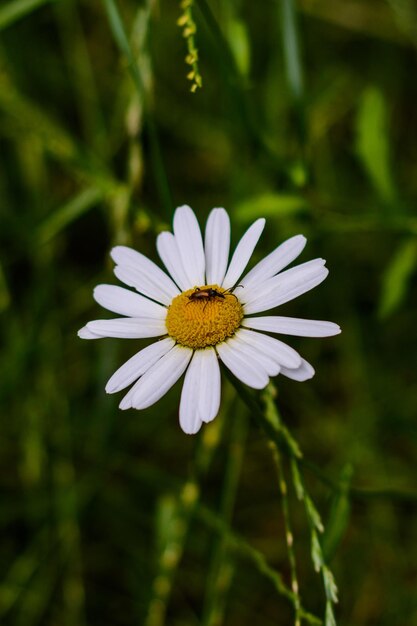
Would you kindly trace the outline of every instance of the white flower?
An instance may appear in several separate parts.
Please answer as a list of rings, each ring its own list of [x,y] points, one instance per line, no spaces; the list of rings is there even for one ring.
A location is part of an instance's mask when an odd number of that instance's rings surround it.
[[[112,337],[137,339],[155,337],[162,338],[138,352],[113,374],[105,387],[108,394],[119,391],[135,383],[121,401],[120,409],[145,409],[159,400],[185,372],[185,378],[180,401],[180,424],[185,433],[195,434],[203,423],[212,421],[219,411],[221,386],[219,360],[242,382],[256,389],[264,388],[271,377],[280,373],[296,381],[305,381],[314,375],[314,368],[292,348],[266,333],[311,337],[333,336],[340,332],[339,326],[331,322],[272,316],[255,315],[279,306],[301,295],[321,283],[328,274],[324,259],[316,259],[283,271],[302,251],[306,243],[305,237],[299,234],[284,242],[241,278],[265,225],[265,218],[257,219],[242,237],[229,263],[230,221],[225,209],[214,208],[207,219],[204,244],[195,214],[187,205],[175,210],[173,225],[174,233],[164,232],[157,237],[157,250],[170,276],[142,254],[128,247],[118,246],[112,249],[111,255],[116,264],[114,272],[118,279],[139,293],[113,285],[98,285],[94,291],[94,298],[103,307],[124,317],[90,322],[77,333],[84,339]]]

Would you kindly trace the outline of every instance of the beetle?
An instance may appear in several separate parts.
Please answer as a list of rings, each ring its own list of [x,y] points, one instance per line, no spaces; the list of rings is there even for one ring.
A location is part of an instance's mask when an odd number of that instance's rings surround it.
[[[199,300],[203,300],[210,301],[217,297],[222,298],[220,299],[225,299],[225,295],[221,292],[217,291],[216,289],[210,288],[202,289],[196,286],[194,290],[188,297],[190,301]]]
[[[223,292],[219,292],[218,290],[211,288],[202,289],[198,287],[195,287],[194,291],[188,296],[189,300],[188,305],[193,301],[201,300],[205,300],[205,309],[206,304],[216,298],[225,299],[225,294],[231,295],[237,299],[237,296],[231,292],[232,287],[228,289]],[[239,285],[237,286],[244,287]]]

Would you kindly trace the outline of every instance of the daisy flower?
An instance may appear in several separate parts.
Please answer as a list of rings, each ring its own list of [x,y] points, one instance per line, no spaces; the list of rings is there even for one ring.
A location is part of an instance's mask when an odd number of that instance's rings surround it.
[[[133,385],[120,403],[120,409],[144,409],[154,404],[185,374],[179,409],[180,425],[185,433],[194,434],[206,423],[214,419],[220,407],[221,383],[219,360],[241,381],[252,388],[261,389],[267,385],[270,377],[281,374],[296,381],[305,381],[314,375],[314,368],[292,348],[269,333],[318,338],[340,333],[339,325],[331,322],[258,314],[277,307],[303,294],[321,283],[329,273],[322,258],[315,259],[282,271],[301,254],[307,239],[301,235],[294,236],[280,245],[242,277],[265,225],[265,218],[257,219],[241,238],[229,263],[230,219],[224,208],[213,208],[208,218],[203,241],[197,218],[189,206],[176,208],[173,223],[173,233],[163,232],[157,237],[157,250],[168,274],[142,254],[123,245],[112,248],[111,255],[115,263],[114,273],[119,280],[137,292],[114,285],[99,284],[94,290],[94,298],[101,306],[124,317],[91,321],[77,333],[83,339],[113,337],[133,339],[161,338],[138,352],[116,371],[106,385],[106,392],[115,393]]]

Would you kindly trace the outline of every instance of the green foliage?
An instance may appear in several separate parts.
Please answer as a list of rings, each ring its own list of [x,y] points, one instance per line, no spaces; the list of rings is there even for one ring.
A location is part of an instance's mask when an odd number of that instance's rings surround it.
[[[243,20],[237,18],[232,14],[226,26],[228,42],[235,59],[236,65],[241,74],[245,77],[248,76],[250,69],[250,52],[251,54],[248,28],[246,24]]]
[[[37,8],[49,2],[58,1],[56,0],[11,0],[4,5],[0,10],[0,30],[11,25],[16,21],[35,10]]]
[[[326,560],[329,561],[339,546],[344,536],[349,524],[351,507],[349,489],[352,476],[352,468],[348,464],[341,473],[340,480],[340,490],[334,494],[328,519],[326,523],[326,527],[322,542],[323,546],[323,550]]]
[[[247,0],[176,2],[145,0],[4,0],[0,7],[0,303],[1,328],[0,389],[0,623],[5,626],[164,626],[226,626],[323,624],[327,626],[417,624],[417,604],[414,581],[417,556],[415,457],[417,453],[415,359],[417,194],[416,159],[415,8],[408,0],[339,3],[286,0],[261,4]],[[94,303],[91,290],[97,283],[116,283],[108,253],[117,242],[133,246],[158,262],[154,237],[171,223],[173,209],[186,202],[195,208],[202,225],[212,206],[225,206],[231,214],[235,242],[251,221],[264,215],[268,223],[254,256],[259,259],[287,237],[302,232],[309,240],[301,259],[326,257],[331,275],[321,287],[278,310],[277,315],[334,320],[342,325],[342,335],[328,340],[287,338],[316,368],[316,377],[302,384],[281,377],[259,395],[224,379],[221,415],[196,438],[186,437],[178,427],[178,387],[146,412],[121,412],[103,387],[114,370],[143,344],[130,341],[81,342],[75,332],[90,319],[109,316]],[[186,45],[199,52],[191,70],[204,80],[193,96],[184,77]],[[176,21],[186,10],[190,30],[184,39]]]
[[[402,243],[384,273],[379,305],[379,315],[383,318],[387,317],[396,311],[403,303],[406,298],[412,276],[416,268],[417,260],[417,240],[413,238]]]
[[[293,216],[307,212],[308,208],[306,200],[302,196],[273,193],[269,193],[245,199],[240,202],[236,205],[236,216],[239,221],[246,223],[254,220],[257,216],[262,215],[268,218],[284,219]]]
[[[363,94],[359,106],[357,120],[357,150],[371,181],[383,200],[389,203],[394,202],[396,196],[390,161],[390,151],[386,101],[382,92],[374,87],[368,87]]]

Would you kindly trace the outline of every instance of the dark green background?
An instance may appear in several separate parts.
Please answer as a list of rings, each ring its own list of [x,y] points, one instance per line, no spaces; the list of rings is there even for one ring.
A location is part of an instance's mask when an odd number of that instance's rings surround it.
[[[119,412],[119,398],[104,394],[106,379],[144,343],[111,339],[85,343],[76,337],[77,328],[104,314],[91,298],[94,284],[114,282],[108,251],[116,243],[130,244],[156,260],[155,235],[170,225],[173,209],[184,202],[195,208],[202,226],[212,206],[224,206],[231,214],[234,244],[253,219],[265,215],[268,226],[254,256],[256,261],[287,237],[303,232],[309,240],[301,261],[320,256],[327,259],[331,276],[317,289],[280,309],[280,314],[337,321],[344,332],[334,339],[289,339],[316,368],[316,378],[302,384],[278,377],[278,409],[309,460],[322,470],[327,480],[306,469],[305,481],[327,527],[323,547],[339,586],[338,624],[353,626],[405,626],[417,624],[416,344],[417,182],[417,11],[412,0],[290,0],[194,1],[202,89],[191,95],[186,77],[186,44],[176,23],[181,11],[176,1],[119,1],[128,41],[120,37],[111,0],[3,0],[0,6],[0,300],[1,319],[0,554],[0,624],[22,626],[186,626],[294,624],[291,608],[253,562],[224,549],[204,512],[207,506],[261,552],[290,584],[278,483],[266,440],[227,380],[220,418],[199,437],[186,437],[178,427],[179,384],[151,410]],[[301,591],[305,607],[322,617],[324,604],[323,585],[311,566],[308,523],[290,488],[290,502]],[[170,570],[163,603],[159,605],[157,585],[167,547],[181,560]],[[189,480],[201,489],[195,516],[177,504]],[[208,574],[221,568],[223,588],[215,594]],[[329,487],[342,484],[351,473],[352,492]],[[219,621],[211,616],[219,599]]]

